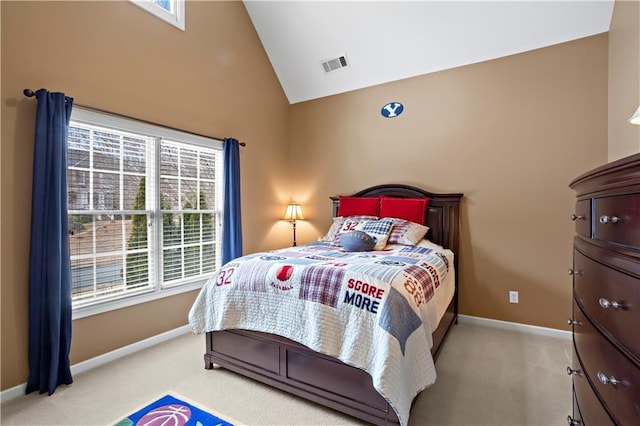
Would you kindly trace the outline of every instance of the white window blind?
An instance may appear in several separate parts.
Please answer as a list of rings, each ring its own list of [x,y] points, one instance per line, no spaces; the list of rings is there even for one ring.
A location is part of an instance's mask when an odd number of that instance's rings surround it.
[[[68,200],[72,281],[72,297],[74,310],[197,283],[201,284],[219,267],[222,181],[222,145],[220,141],[110,115],[73,108],[68,139]]]

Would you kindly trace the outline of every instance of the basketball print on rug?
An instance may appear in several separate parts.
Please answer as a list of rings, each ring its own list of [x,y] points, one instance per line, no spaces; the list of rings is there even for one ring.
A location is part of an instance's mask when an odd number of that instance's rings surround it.
[[[166,395],[114,424],[117,426],[223,426],[233,426],[233,424],[189,403],[170,395]]]

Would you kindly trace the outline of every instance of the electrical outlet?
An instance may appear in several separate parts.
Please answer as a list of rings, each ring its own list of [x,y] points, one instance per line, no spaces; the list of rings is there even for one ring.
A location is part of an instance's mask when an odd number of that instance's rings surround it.
[[[515,303],[515,304],[519,303],[519,295],[518,291],[509,291],[509,303]]]

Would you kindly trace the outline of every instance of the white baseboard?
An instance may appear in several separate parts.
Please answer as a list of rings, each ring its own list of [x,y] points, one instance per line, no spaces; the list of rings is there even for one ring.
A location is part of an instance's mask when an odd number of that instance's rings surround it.
[[[107,363],[150,347],[190,332],[190,328],[187,324],[160,334],[95,357],[75,364],[70,367],[72,375],[76,375]],[[0,392],[0,402],[2,403],[24,395],[26,391],[26,383],[24,383]]]
[[[24,395],[26,391],[26,383],[24,383],[0,392],[0,403],[3,403]]]
[[[461,324],[474,324],[507,330],[517,331],[524,333],[534,334],[551,337],[572,340],[572,332],[568,331],[519,323],[510,322],[498,320],[458,314],[458,322]]]

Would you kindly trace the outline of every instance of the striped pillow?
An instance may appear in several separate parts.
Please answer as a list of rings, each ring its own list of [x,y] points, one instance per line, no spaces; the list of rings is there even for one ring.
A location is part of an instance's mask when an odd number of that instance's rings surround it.
[[[353,216],[345,217],[339,216],[333,218],[332,224],[328,231],[323,237],[319,238],[319,241],[333,243],[335,239],[337,234],[341,227],[345,219],[349,219],[358,221],[365,220],[376,220],[379,218],[376,216],[370,216]]]
[[[403,219],[393,218],[394,223],[391,232],[388,242],[389,244],[416,245],[423,239],[429,230],[429,227]]]

